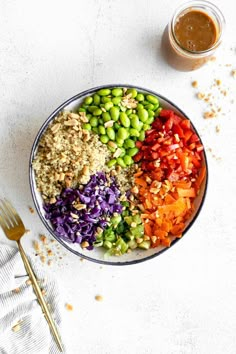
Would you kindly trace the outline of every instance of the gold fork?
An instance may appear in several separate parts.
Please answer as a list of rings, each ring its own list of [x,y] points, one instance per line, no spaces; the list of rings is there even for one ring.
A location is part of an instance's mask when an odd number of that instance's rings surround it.
[[[61,352],[63,351],[61,340],[55,324],[50,313],[47,305],[43,296],[35,275],[20,242],[21,237],[25,234],[26,230],[24,225],[20,217],[16,211],[10,203],[10,202],[5,199],[0,201],[0,224],[8,239],[16,241],[26,270],[32,283],[35,292],[39,303],[45,316],[50,328],[56,342]]]

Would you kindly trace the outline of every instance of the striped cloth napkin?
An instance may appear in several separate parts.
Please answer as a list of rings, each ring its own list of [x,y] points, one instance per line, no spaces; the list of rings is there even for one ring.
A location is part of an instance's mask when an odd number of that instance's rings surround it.
[[[43,314],[23,265],[18,249],[5,244],[0,243],[0,354],[56,354],[60,353],[56,344],[52,336],[47,322]],[[60,334],[62,304],[60,304],[59,290],[54,279],[45,274],[35,262],[30,262],[33,268],[41,287],[45,293],[45,297],[50,307],[51,312],[59,329]]]

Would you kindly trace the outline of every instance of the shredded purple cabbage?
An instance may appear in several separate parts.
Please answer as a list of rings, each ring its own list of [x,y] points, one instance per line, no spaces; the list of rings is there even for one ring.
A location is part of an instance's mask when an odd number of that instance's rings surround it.
[[[108,181],[104,172],[99,172],[91,177],[90,180],[82,189],[76,189],[68,188],[63,190],[56,202],[52,204],[48,203],[44,204],[45,215],[46,219],[50,221],[57,235],[61,238],[68,242],[79,243],[86,241],[90,244],[87,249],[93,249],[93,243],[96,239],[95,234],[98,227],[105,229],[108,225],[107,218],[111,216],[115,213],[122,213],[122,206],[119,201],[120,193],[113,176]],[[77,203],[84,204],[86,208],[79,210],[72,205]]]

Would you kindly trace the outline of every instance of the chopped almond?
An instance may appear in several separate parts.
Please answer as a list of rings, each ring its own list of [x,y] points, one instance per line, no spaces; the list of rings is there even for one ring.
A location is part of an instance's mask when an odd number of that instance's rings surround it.
[[[103,297],[100,295],[96,295],[95,298],[95,300],[100,302],[103,301]]]
[[[34,210],[30,205],[29,208],[29,210],[33,215],[35,211]]]
[[[66,304],[65,306],[68,311],[73,311],[73,306],[71,304],[67,303]]]
[[[198,86],[198,82],[197,81],[193,81],[192,83],[192,87],[197,88]]]

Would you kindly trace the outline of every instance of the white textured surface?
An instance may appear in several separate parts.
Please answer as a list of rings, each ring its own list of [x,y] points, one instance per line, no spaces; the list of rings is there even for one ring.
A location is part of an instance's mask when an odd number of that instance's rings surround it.
[[[23,241],[26,250],[32,255],[32,240],[45,230],[37,215],[30,214],[27,207],[32,204],[28,180],[28,162],[31,145],[39,128],[49,114],[62,102],[71,96],[87,88],[108,83],[132,83],[152,89],[172,100],[189,115],[198,129],[207,148],[212,148],[212,152],[207,151],[210,175],[207,198],[198,221],[181,241],[166,253],[148,262],[134,266],[117,268],[82,262],[69,252],[58,264],[47,269],[57,275],[59,284],[66,293],[64,301],[73,304],[74,312],[65,312],[64,317],[67,324],[66,340],[69,354],[209,354],[236,353],[236,283],[235,278],[236,256],[236,224],[234,200],[236,193],[236,140],[235,103],[231,103],[236,91],[236,80],[229,73],[236,68],[236,38],[235,6],[233,0],[215,1],[221,8],[226,18],[227,32],[222,49],[218,52],[216,61],[195,72],[187,73],[177,72],[166,65],[160,54],[160,41],[162,32],[173,11],[181,2],[176,0],[116,1],[109,0],[65,1],[23,1],[1,0],[0,5],[0,85],[1,89],[0,168],[0,194],[12,200],[31,232]],[[220,95],[219,100],[225,114],[211,120],[203,120],[202,113],[206,107],[204,102],[197,100],[190,81],[197,79],[202,87],[209,88],[215,78],[222,80],[222,86],[230,90],[228,96]],[[93,297],[97,294],[103,295],[104,302],[96,302]],[[215,132],[215,125],[220,125],[220,133]],[[4,241],[4,235],[0,230],[0,238]]]

